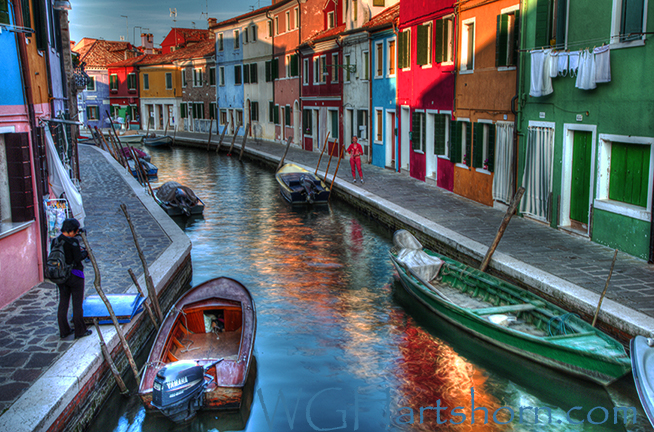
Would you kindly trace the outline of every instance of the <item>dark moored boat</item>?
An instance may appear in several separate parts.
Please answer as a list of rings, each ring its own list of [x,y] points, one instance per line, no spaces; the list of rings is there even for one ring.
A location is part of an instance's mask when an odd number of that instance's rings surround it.
[[[471,267],[426,249],[407,231],[399,230],[393,235],[394,246],[390,252],[391,260],[399,274],[401,283],[408,293],[422,303],[437,317],[447,321],[498,347],[553,368],[606,386],[631,371],[629,357],[620,343],[576,316],[531,293]]]
[[[276,172],[276,179],[279,184],[281,194],[286,200],[292,204],[302,204],[327,203],[329,198],[330,190],[328,186],[316,175],[294,164],[285,164]]]
[[[172,143],[172,137],[165,135],[167,136],[155,137],[147,137],[143,138],[143,144],[147,146],[154,147],[169,147]]]
[[[636,336],[630,343],[632,370],[636,388],[638,395],[644,410],[652,426],[654,426],[654,340],[646,338],[642,336]]]
[[[160,205],[166,212],[170,216],[181,216],[202,215],[205,206],[201,199],[197,197],[193,191],[188,187],[173,181],[170,181],[165,183],[157,189],[155,195]]]
[[[237,281],[223,276],[201,284],[191,289],[173,306],[160,327],[143,373],[138,393],[147,411],[160,412],[177,423],[191,419],[198,410],[239,409],[243,399],[243,388],[247,380],[253,358],[253,348],[256,332],[256,314],[254,302],[248,290]]]
[[[132,153],[133,151],[137,158],[145,160],[149,162],[151,162],[151,156],[147,153],[135,147],[131,146],[124,146],[126,147],[122,147],[121,152],[123,156],[127,159],[132,159]]]
[[[143,170],[148,177],[156,177],[158,174],[158,169],[153,163],[149,162],[144,159],[139,159],[139,162]],[[134,177],[138,178],[138,174],[136,165],[132,159],[128,159],[128,163],[130,171]]]

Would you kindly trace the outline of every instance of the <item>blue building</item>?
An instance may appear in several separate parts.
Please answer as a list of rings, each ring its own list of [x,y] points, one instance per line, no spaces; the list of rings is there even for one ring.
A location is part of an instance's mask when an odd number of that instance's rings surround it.
[[[245,71],[243,67],[243,44],[246,40],[243,36],[248,34],[247,28],[243,29],[238,20],[234,18],[212,26],[211,28],[216,34],[216,78],[217,82],[216,95],[219,112],[219,132],[222,133],[225,127],[229,127],[226,134],[233,135],[236,128],[240,126],[238,135],[243,135],[245,126],[244,117],[244,82],[249,81],[249,70]]]
[[[363,28],[370,32],[371,48],[371,122],[372,164],[381,167],[386,167],[398,171],[398,143],[396,134],[398,123],[396,112],[396,100],[397,50],[397,43],[395,34],[393,30],[393,24],[399,16],[399,3],[387,9],[369,21]]]

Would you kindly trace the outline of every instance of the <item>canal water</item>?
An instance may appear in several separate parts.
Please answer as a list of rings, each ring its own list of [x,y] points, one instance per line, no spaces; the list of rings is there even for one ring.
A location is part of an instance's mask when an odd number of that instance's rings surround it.
[[[176,426],[160,416],[146,415],[136,395],[126,399],[115,393],[89,429],[102,432],[173,431],[372,431],[395,430],[418,431],[444,430],[525,431],[537,430],[630,431],[651,430],[636,396],[631,375],[608,389],[580,381],[505,353],[450,326],[438,323],[403,293],[387,255],[393,233],[335,199],[330,206],[291,208],[281,197],[272,171],[236,158],[198,150],[177,148],[170,150],[147,149],[160,172],[154,187],[172,179],[192,188],[206,204],[204,217],[177,221],[192,241],[193,285],[220,276],[234,277],[248,287],[256,302],[258,324],[255,348],[256,366],[246,391],[252,406],[235,413],[202,412],[190,423]],[[615,407],[635,407],[638,413],[635,425],[631,416],[625,427],[623,415],[614,419]],[[130,385],[136,394],[136,383]]]

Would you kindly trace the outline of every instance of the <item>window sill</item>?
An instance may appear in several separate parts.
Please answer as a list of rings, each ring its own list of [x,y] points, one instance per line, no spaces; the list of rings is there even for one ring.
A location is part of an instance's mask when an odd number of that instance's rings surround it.
[[[651,212],[642,207],[606,199],[594,199],[594,208],[640,220],[647,222],[651,221]]]
[[[636,40],[624,42],[612,42],[609,46],[611,50],[615,49],[619,49],[635,47],[640,47],[645,45],[645,41],[641,39]]]
[[[28,221],[30,222],[10,223],[4,222],[0,222],[0,239],[10,236],[31,226],[35,221]]]
[[[470,70],[461,70],[460,69],[459,74],[463,75],[464,74],[470,74],[474,73],[474,69]]]
[[[384,145],[383,141],[375,140],[373,143],[373,144],[378,145]]]
[[[476,168],[476,172],[479,173],[487,175],[491,175],[492,173],[489,171],[482,168]]]
[[[502,71],[514,71],[516,70],[516,66],[501,66],[503,67],[498,67],[498,69],[497,70],[501,72]]]
[[[438,159],[448,160],[448,161],[451,159],[447,156],[443,155],[437,155]]]
[[[415,150],[414,148],[413,152],[417,154],[421,154],[423,155],[425,154],[423,150]]]
[[[461,163],[456,163],[455,166],[463,169],[470,170],[470,167],[465,164]]]

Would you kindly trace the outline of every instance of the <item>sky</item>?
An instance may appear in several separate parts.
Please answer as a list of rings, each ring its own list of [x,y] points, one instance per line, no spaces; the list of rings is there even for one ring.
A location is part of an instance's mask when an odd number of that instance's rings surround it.
[[[155,46],[159,46],[165,37],[173,27],[207,29],[207,9],[209,18],[216,18],[218,22],[234,17],[260,7],[269,6],[272,0],[108,0],[70,0],[72,9],[69,13],[71,40],[77,42],[85,37],[117,41],[121,40],[121,36],[131,43],[137,38],[136,45],[140,46],[140,34],[141,30],[153,34]],[[170,9],[177,9],[177,18],[170,17]]]

